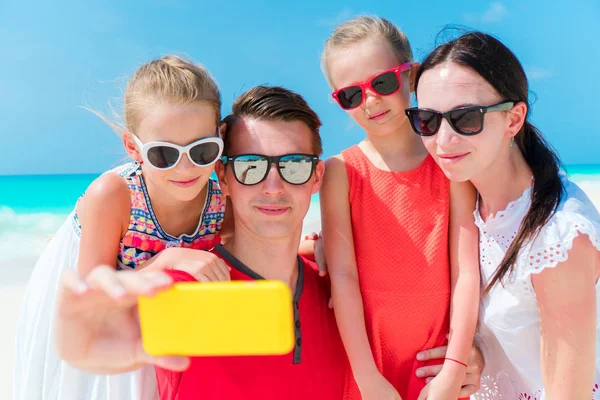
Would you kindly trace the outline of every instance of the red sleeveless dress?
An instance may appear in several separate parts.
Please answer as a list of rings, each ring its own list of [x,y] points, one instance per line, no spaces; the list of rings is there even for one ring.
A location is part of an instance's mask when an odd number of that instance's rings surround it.
[[[415,370],[426,364],[416,360],[416,354],[422,350],[446,344],[449,329],[450,273],[448,238],[449,216],[449,181],[429,154],[418,168],[405,172],[388,172],[376,168],[357,145],[342,152],[347,169],[354,247],[364,307],[367,332],[376,364],[386,379],[397,389],[403,400],[416,400],[426,381],[415,374]],[[360,399],[360,391],[350,375],[347,381],[345,399]]]

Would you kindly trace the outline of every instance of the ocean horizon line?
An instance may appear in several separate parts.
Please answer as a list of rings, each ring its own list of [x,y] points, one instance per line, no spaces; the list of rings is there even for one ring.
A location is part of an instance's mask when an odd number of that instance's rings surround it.
[[[98,172],[88,172],[66,173],[68,172],[60,173],[50,173],[28,174],[0,174],[0,178],[9,178],[44,177],[51,177],[76,176],[81,177],[98,176],[107,171],[102,171]],[[577,169],[600,168],[600,163],[577,163],[575,164],[564,164],[566,169],[573,168]],[[582,173],[578,171],[577,173]]]

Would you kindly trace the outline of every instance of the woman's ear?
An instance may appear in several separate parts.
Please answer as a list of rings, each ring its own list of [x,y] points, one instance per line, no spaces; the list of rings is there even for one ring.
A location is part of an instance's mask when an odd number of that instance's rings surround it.
[[[508,132],[509,136],[513,137],[517,135],[521,130],[526,121],[527,115],[527,104],[523,102],[519,102],[514,105],[512,109],[508,111],[509,119]]]
[[[143,163],[143,158],[140,153],[140,150],[134,140],[133,134],[127,131],[123,131],[121,136],[123,144],[128,155],[135,161],[139,163]]]

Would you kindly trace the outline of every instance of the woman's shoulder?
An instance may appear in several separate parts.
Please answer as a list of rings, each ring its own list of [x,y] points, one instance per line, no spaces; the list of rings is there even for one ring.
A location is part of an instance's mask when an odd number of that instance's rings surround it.
[[[600,213],[594,203],[579,185],[572,181],[562,172],[561,177],[564,188],[563,195],[554,215],[551,218],[549,222],[542,230],[551,230],[553,226],[560,226],[565,229],[561,232],[563,236],[575,228],[582,233],[588,233],[589,229],[598,228],[600,225]]]
[[[571,181],[563,173],[562,178],[564,189],[562,198],[555,212],[549,220],[540,230],[538,234],[526,249],[519,254],[520,265],[519,274],[527,276],[533,273],[538,273],[547,268],[553,267],[567,260],[575,238],[581,235],[586,235],[594,246],[600,251],[600,214],[594,204],[583,190],[576,183]]]

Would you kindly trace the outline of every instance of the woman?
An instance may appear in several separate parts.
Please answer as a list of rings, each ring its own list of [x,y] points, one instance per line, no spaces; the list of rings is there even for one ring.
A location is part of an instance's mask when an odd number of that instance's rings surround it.
[[[588,399],[596,392],[600,377],[596,360],[599,334],[597,312],[597,281],[600,269],[600,216],[586,195],[560,171],[560,161],[540,133],[528,120],[528,82],[522,66],[514,54],[497,39],[483,33],[468,33],[435,49],[422,64],[416,76],[416,92],[420,107],[405,110],[414,129],[421,136],[426,147],[452,181],[471,181],[479,193],[475,216],[480,235],[480,265],[483,287],[480,317],[480,336],[486,362],[482,387],[476,399]]]

